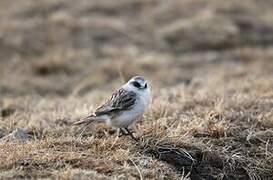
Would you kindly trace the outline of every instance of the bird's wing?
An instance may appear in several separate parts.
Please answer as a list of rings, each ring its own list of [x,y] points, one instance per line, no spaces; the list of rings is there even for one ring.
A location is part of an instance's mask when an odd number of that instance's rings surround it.
[[[113,93],[110,99],[106,101],[106,103],[97,108],[94,114],[97,116],[109,114],[116,112],[127,110],[131,109],[135,104],[136,98],[136,93],[135,93],[131,91],[127,91],[122,88],[117,91]]]
[[[74,125],[88,124],[95,121],[101,121],[100,117],[103,115],[114,115],[117,113],[122,111],[131,109],[135,104],[136,98],[136,93],[135,93],[131,91],[127,91],[121,88],[122,89],[120,89],[112,94],[111,98],[106,101],[106,103],[97,108],[95,112],[91,115],[87,117],[81,119],[73,124]]]

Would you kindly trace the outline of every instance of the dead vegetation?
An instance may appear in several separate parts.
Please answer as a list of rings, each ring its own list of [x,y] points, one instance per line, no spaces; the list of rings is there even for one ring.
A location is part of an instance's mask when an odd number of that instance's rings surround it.
[[[7,0],[1,0],[0,5],[0,156],[0,179],[50,178],[55,179],[247,179],[272,179],[273,169],[273,91],[273,47],[272,10],[273,4],[268,1],[247,0],[239,3],[235,0],[222,2],[215,0],[194,1],[188,0],[157,1],[149,0],[80,1],[76,3],[71,0],[44,1],[22,0],[12,3]],[[117,137],[116,131],[100,124],[87,127],[85,130],[70,126],[73,121],[87,114],[125,80],[138,73],[148,77],[153,94],[153,100],[148,111],[136,127],[136,134],[141,142],[137,143],[126,137]]]

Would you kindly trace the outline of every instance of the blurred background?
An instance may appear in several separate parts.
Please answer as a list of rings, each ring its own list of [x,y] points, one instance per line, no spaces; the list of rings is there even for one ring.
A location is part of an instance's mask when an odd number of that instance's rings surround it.
[[[141,179],[143,174],[143,179],[182,179],[187,176],[198,179],[272,179],[273,167],[273,11],[273,1],[265,0],[77,0],[0,0],[0,175],[0,179],[41,178],[64,179],[80,179],[82,173],[83,179],[98,179],[102,175],[112,179]],[[136,134],[146,146],[143,150],[136,143],[125,138],[116,138],[105,125],[93,125],[80,136],[77,129],[71,127],[71,123],[88,114],[126,80],[135,75],[146,76],[152,89],[153,97],[150,108],[136,127]],[[13,138],[31,140],[25,144],[17,143],[1,143]],[[161,147],[174,150],[166,152]],[[185,153],[175,148],[186,149]]]
[[[265,0],[246,0],[242,1],[232,0],[227,1],[209,0],[194,1],[190,0],[173,0],[169,1],[159,0],[80,0],[76,2],[72,0],[23,0],[17,1],[1,0],[0,5],[0,96],[16,96],[34,94],[45,96],[52,96],[84,95],[97,89],[112,89],[125,80],[136,74],[147,76],[156,87],[174,87],[181,84],[186,86],[190,85],[197,86],[206,82],[205,78],[216,83],[226,84],[231,80],[249,75],[255,79],[260,77],[264,79],[272,76],[273,36],[273,2]],[[216,81],[220,78],[220,82]]]

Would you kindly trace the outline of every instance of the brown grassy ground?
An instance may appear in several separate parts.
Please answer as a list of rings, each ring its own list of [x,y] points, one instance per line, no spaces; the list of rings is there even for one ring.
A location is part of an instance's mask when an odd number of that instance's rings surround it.
[[[239,3],[235,0],[229,1],[207,0],[198,1],[184,0],[161,1],[149,0],[78,1],[68,0],[19,0],[14,3],[9,0],[0,0],[0,139],[17,128],[23,128],[29,135],[29,142],[0,142],[0,179],[36,178],[81,179],[251,179],[272,179],[273,169],[273,52],[273,11],[273,4],[269,1],[261,1],[247,0]],[[145,75],[149,80],[153,95],[153,100],[148,111],[137,125],[135,134],[141,138],[139,144],[127,137],[118,138],[114,130],[102,125],[91,125],[82,135],[79,128],[71,127],[71,123],[90,112],[106,98],[125,80],[136,74]]]

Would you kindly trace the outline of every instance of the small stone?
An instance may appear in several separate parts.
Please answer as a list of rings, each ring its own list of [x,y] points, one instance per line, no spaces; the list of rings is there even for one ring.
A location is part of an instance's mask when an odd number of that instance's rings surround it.
[[[150,163],[149,159],[141,159],[139,163],[141,167],[148,168]]]
[[[3,137],[0,141],[0,142],[4,142],[17,141],[15,140],[25,142],[28,140],[28,134],[23,130],[19,128],[18,128],[11,133]]]

